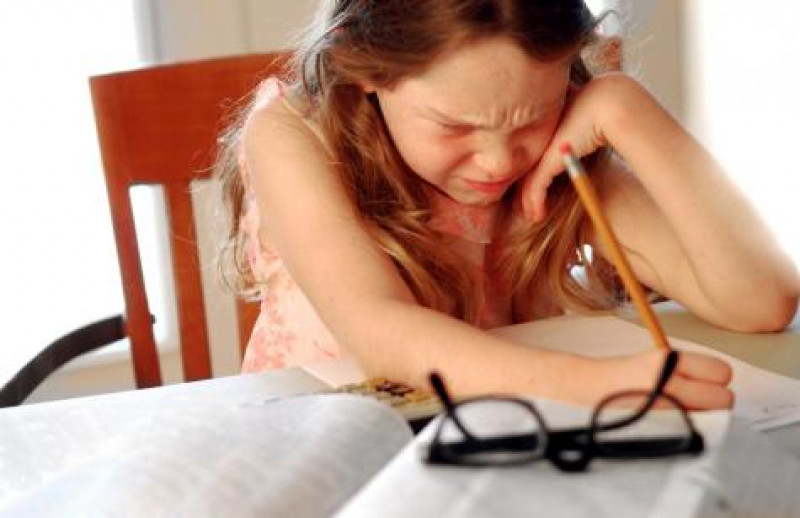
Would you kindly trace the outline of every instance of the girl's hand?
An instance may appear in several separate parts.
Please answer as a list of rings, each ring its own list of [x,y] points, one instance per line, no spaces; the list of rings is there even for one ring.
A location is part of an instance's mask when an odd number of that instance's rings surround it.
[[[689,410],[698,410],[731,408],[735,397],[728,387],[732,377],[732,369],[727,363],[717,357],[681,350],[677,366],[665,388],[665,392],[676,398]],[[597,375],[591,379],[596,379],[599,385],[592,388],[597,391],[596,398],[605,396],[613,392],[633,389],[652,390],[665,360],[665,351],[653,350],[628,356],[598,360]]]
[[[633,79],[625,75],[616,73],[597,77],[579,90],[571,91],[560,123],[537,165],[522,181],[520,199],[524,215],[537,222],[542,221],[546,214],[546,198],[547,190],[554,178],[565,171],[560,149],[561,143],[570,142],[576,157],[584,157],[605,146],[611,144],[604,129],[606,120],[613,115],[614,111],[635,99],[631,94],[638,90],[642,90]]]

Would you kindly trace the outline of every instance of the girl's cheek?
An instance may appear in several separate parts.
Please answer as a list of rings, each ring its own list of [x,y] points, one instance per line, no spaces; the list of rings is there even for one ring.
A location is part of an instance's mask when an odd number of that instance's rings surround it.
[[[546,148],[549,138],[548,138],[540,134],[538,135],[530,135],[519,143],[517,149],[522,150],[522,161],[527,162],[531,165],[539,161]]]
[[[456,137],[449,135],[444,135],[441,134],[433,136],[428,141],[430,148],[436,152],[444,156],[461,154],[465,153],[468,147],[465,137]]]
[[[454,143],[449,141],[436,138],[427,138],[421,135],[420,140],[413,150],[408,148],[406,151],[408,156],[404,156],[409,166],[416,171],[425,171],[430,175],[438,176],[449,170],[460,160],[457,158],[463,154],[461,148]]]
[[[433,142],[432,140],[431,145],[427,146],[425,151],[416,156],[414,169],[419,172],[424,172],[423,176],[426,176],[428,180],[437,183],[443,180],[463,164],[465,155],[450,144],[445,142]]]
[[[553,124],[553,125],[543,128],[531,135],[528,146],[529,152],[538,160],[547,149],[552,140],[558,126],[557,124]]]

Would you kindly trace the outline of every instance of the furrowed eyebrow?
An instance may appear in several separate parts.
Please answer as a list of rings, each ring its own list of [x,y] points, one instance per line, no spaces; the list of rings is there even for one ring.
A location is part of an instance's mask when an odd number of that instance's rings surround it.
[[[463,120],[445,113],[434,108],[429,111],[431,116],[439,122],[455,126],[460,126],[476,128],[488,128],[488,125],[476,124],[473,121]]]
[[[435,108],[428,108],[427,115],[432,118],[441,123],[453,126],[474,128],[477,129],[492,129],[493,126],[486,124],[477,124],[473,121],[463,120],[445,113]],[[522,124],[516,125],[517,128],[535,124],[548,117],[556,111],[560,111],[563,103],[559,102],[550,106],[536,117],[527,120]]]

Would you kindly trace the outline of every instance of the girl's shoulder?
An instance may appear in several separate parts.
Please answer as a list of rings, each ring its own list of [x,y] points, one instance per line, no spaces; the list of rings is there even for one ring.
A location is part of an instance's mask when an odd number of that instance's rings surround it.
[[[270,77],[262,82],[256,89],[253,102],[244,124],[245,135],[252,132],[261,135],[266,134],[270,136],[272,141],[298,140],[305,144],[320,146],[327,152],[328,148],[325,138],[318,123],[310,114],[311,110],[304,101],[294,94],[291,87],[276,77]]]
[[[276,198],[286,197],[297,200],[307,195],[323,195],[338,199],[343,188],[338,182],[338,175],[330,173],[336,166],[319,126],[313,118],[305,113],[293,94],[291,89],[276,79],[268,79],[258,88],[249,112],[245,116],[238,143],[239,170],[246,190],[250,188],[264,211],[280,204]],[[301,206],[300,201],[289,209]]]

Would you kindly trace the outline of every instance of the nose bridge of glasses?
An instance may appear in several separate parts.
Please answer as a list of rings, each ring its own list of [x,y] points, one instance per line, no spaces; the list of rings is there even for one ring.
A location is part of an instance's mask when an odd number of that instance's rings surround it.
[[[549,433],[547,448],[544,456],[549,460],[559,469],[566,472],[579,472],[585,470],[593,457],[589,430],[584,428],[572,428],[553,431]]]

